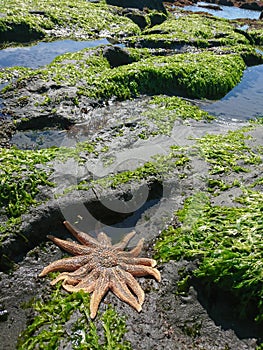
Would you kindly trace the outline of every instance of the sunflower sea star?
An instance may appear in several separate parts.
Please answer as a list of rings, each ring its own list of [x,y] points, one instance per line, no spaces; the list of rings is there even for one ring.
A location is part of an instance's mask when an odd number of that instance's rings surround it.
[[[135,231],[128,233],[119,243],[112,245],[111,240],[104,232],[100,232],[95,239],[88,234],[77,230],[69,222],[63,221],[66,227],[81,244],[60,239],[53,236],[46,236],[61,248],[76,256],[61,259],[53,262],[43,269],[39,276],[42,277],[53,271],[65,271],[51,282],[52,286],[63,279],[62,285],[65,290],[72,292],[82,290],[88,293],[93,292],[90,303],[90,317],[95,319],[100,302],[109,289],[120,299],[133,307],[139,312],[144,301],[144,292],[138,282],[133,276],[142,277],[140,276],[152,275],[159,282],[161,279],[160,272],[155,268],[156,264],[155,260],[148,258],[138,258],[143,246],[143,238],[139,241],[136,247],[129,251],[124,251],[124,249],[135,234]]]

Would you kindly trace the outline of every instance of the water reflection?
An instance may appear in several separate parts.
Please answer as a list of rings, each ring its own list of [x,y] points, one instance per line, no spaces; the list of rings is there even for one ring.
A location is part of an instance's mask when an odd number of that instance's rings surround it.
[[[50,63],[53,59],[59,55],[69,52],[74,52],[90,47],[95,47],[104,44],[109,44],[109,40],[105,39],[99,40],[85,41],[63,40],[51,42],[40,42],[36,45],[32,46],[12,47],[0,50],[0,68],[19,66],[31,68],[37,68],[46,64]]]
[[[39,149],[53,147],[53,146],[60,147],[66,136],[66,131],[60,130],[30,130],[26,131],[18,131],[12,138],[10,142],[11,145],[16,145],[20,149],[26,150],[29,149]]]
[[[239,8],[234,6],[227,6],[219,5],[221,10],[211,9],[212,8],[202,7],[205,6],[211,6],[214,4],[209,4],[205,2],[197,2],[197,4],[196,5],[186,6],[183,8],[186,10],[196,12],[200,12],[200,11],[209,13],[215,16],[227,19],[235,19],[239,18],[252,19],[259,19],[260,15],[260,11],[251,10]]]
[[[221,100],[214,103],[203,108],[210,113],[218,117],[220,117],[226,120],[243,120],[259,116],[263,116],[263,64],[258,66],[250,67],[245,70],[242,80],[237,86],[233,89]]]

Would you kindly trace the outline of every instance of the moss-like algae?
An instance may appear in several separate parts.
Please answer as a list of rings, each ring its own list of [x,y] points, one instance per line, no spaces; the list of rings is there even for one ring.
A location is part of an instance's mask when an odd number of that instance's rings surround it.
[[[233,293],[239,297],[244,311],[251,302],[256,302],[258,307],[256,319],[263,322],[262,283],[263,257],[262,235],[263,225],[262,217],[263,203],[263,196],[261,192],[244,190],[244,195],[237,200],[243,205],[238,207],[216,206],[212,205],[206,193],[197,193],[186,200],[182,209],[176,213],[183,226],[176,228],[170,226],[163,231],[155,247],[156,251],[156,258],[166,261],[172,259],[179,260],[180,258],[193,259],[198,258],[200,262],[198,268],[194,271],[194,275]]]
[[[25,40],[29,42],[35,32],[35,39],[51,36],[53,31],[60,31],[63,29],[67,29],[64,36],[82,36],[94,38],[103,32],[109,32],[114,35],[140,34],[140,29],[136,24],[126,17],[118,15],[112,6],[108,6],[102,2],[97,4],[82,0],[76,1],[45,0],[40,2],[35,0],[28,2],[21,0],[3,0],[1,3],[1,12],[3,15],[0,19],[0,43],[11,41],[23,40],[23,36],[19,39],[18,34],[22,29]],[[63,37],[63,30],[60,36]]]
[[[54,159],[65,160],[72,156],[80,161],[80,152],[90,153],[95,150],[93,145],[85,142],[77,144],[76,148],[53,148],[37,150],[19,150],[15,148],[7,149],[2,148],[0,151],[1,166],[0,175],[0,197],[1,215],[6,218],[6,221],[1,223],[0,228],[0,245],[11,232],[19,232],[18,226],[21,224],[21,215],[27,211],[32,206],[39,205],[39,200],[35,199],[40,192],[42,187],[52,187],[56,185],[48,179],[53,170],[47,163]]]
[[[138,62],[112,69],[105,69],[100,75],[97,71],[95,74],[90,70],[88,76],[86,69],[82,72],[87,84],[79,88],[79,93],[84,94],[90,97],[101,98],[108,98],[115,96],[119,99],[125,99],[142,94],[155,94],[166,93],[177,94],[190,97],[215,99],[223,96],[239,82],[242,76],[245,65],[243,61],[239,56],[233,55],[223,55],[219,56],[208,53],[201,53],[199,54],[185,54],[166,57],[159,57],[147,58]]]
[[[189,102],[181,98],[174,96],[163,96],[157,95],[150,100],[150,104],[155,106],[154,108],[150,108],[142,114],[148,119],[154,121],[157,128],[154,134],[163,134],[170,135],[174,125],[175,120],[189,120],[191,119],[201,121],[199,120],[210,121],[215,118],[206,112],[193,105]],[[146,138],[146,132],[145,135]]]
[[[187,155],[183,151],[183,149],[177,146],[171,146],[171,152],[166,155],[156,155],[152,157],[152,160],[146,162],[141,166],[133,170],[128,170],[117,173],[91,181],[84,180],[80,182],[76,185],[68,188],[63,192],[63,195],[68,193],[74,190],[89,190],[89,189],[97,186],[101,186],[104,188],[108,188],[115,189],[122,185],[129,183],[135,182],[139,183],[145,179],[150,185],[151,182],[158,181],[162,182],[165,179],[176,169],[178,170],[178,176],[182,178],[186,176],[184,172],[185,168],[190,160]]]
[[[250,138],[247,132],[251,130],[251,126],[234,131],[230,131],[223,135],[207,135],[197,140],[196,144],[189,150],[189,154],[200,156],[210,165],[210,171],[207,192],[198,192],[186,199],[182,208],[175,213],[181,225],[177,226],[170,225],[162,232],[155,245],[156,254],[155,258],[165,261],[172,259],[177,260],[181,259],[198,260],[198,264],[192,275],[209,285],[216,286],[223,290],[230,292],[240,300],[239,311],[244,314],[254,304],[258,305],[255,318],[259,323],[263,321],[262,285],[263,251],[262,239],[263,225],[262,217],[263,203],[263,196],[261,191],[255,188],[262,185],[262,179],[258,179],[249,185],[242,185],[242,177],[238,177],[230,184],[224,181],[228,178],[218,178],[218,175],[238,174],[244,172],[248,172],[262,163],[262,158],[256,147],[248,146],[247,142]],[[219,191],[224,191],[234,187],[238,187],[244,194],[235,198],[231,206],[221,205],[214,205],[211,199],[215,192],[215,187]],[[182,281],[181,289],[186,281]],[[186,283],[189,284],[189,277]]]
[[[5,68],[0,68],[0,84],[3,84],[18,78],[20,76],[26,76],[31,70],[31,69],[23,67],[15,66],[17,67]]]
[[[114,309],[109,305],[104,313],[99,316],[99,321],[96,323],[92,321],[89,316],[89,306],[90,298],[89,294],[82,291],[65,295],[61,292],[59,285],[46,301],[37,300],[32,306],[35,311],[35,317],[22,334],[17,345],[17,350],[33,350],[37,348],[46,350],[57,349],[60,344],[71,343],[72,349],[85,350],[89,349],[100,350],[127,350],[131,349],[130,343],[123,338],[126,332],[126,326],[124,317],[118,316]],[[103,337],[99,336],[96,324],[101,323],[104,331]],[[66,324],[70,324],[71,331],[69,335],[66,329]]]
[[[243,44],[249,45],[251,43],[245,35],[235,29],[235,28],[229,21],[213,17],[207,17],[203,15],[195,14],[186,14],[178,12],[177,16],[171,14],[166,21],[159,25],[147,29],[143,31],[140,37],[131,37],[126,40],[130,45],[140,42],[143,46],[150,47],[159,47],[170,48],[176,47],[176,45],[192,45],[203,48],[213,46],[219,46]]]
[[[251,130],[251,127],[246,127],[242,129],[234,131],[230,131],[224,135],[215,135],[209,134],[202,138],[197,139],[196,147],[197,151],[210,165],[210,174],[217,174],[228,173],[232,171],[237,172],[245,172],[249,171],[249,166],[263,163],[262,162],[262,158],[257,150],[251,149],[245,142],[251,138],[251,136],[244,134],[250,130]]]
[[[78,157],[81,151],[92,152],[95,148],[89,143],[79,143],[75,149],[71,148],[55,148],[25,151],[14,148],[0,150],[1,164],[0,181],[0,204],[2,209],[8,217],[17,217],[24,213],[29,206],[36,203],[35,199],[34,199],[39,191],[39,187],[47,185],[52,186],[48,179],[51,169],[49,173],[42,165],[50,161],[55,158],[60,159],[66,159],[70,157]]]

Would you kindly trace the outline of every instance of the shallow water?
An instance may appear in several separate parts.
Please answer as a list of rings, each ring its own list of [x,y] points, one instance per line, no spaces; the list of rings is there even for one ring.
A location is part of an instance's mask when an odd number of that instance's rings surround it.
[[[21,149],[38,149],[47,148],[55,146],[60,147],[65,138],[66,131],[61,130],[30,130],[26,131],[18,131],[12,138],[10,142],[11,144],[15,145]]]
[[[53,59],[59,55],[69,52],[75,52],[81,50],[85,48],[94,47],[104,44],[109,44],[109,40],[105,39],[99,40],[81,41],[67,40],[63,40],[51,42],[40,42],[36,45],[30,46],[16,47],[12,47],[0,50],[0,68],[19,66],[31,68],[37,68],[46,64],[49,64]]]
[[[227,121],[242,121],[250,119],[254,117],[263,117],[263,65],[257,65],[259,66],[248,67],[244,72],[243,77],[240,83],[233,89],[222,99],[203,108],[210,113],[218,117]]]
[[[208,8],[203,7],[203,6],[214,5],[209,3],[203,2],[199,2],[195,5],[187,6],[184,7],[185,10],[196,12],[200,12],[200,11],[209,13],[213,15],[221,18],[230,19],[244,18],[247,19],[259,19],[260,15],[261,12],[259,11],[250,10],[246,9],[238,8],[234,6],[227,6],[219,5],[221,9],[222,10],[215,10]]]

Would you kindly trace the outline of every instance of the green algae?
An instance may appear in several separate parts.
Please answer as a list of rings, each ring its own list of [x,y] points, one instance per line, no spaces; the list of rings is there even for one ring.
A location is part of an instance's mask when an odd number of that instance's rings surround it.
[[[114,7],[108,6],[104,3],[92,3],[84,0],[74,1],[45,0],[40,2],[35,0],[28,2],[20,0],[3,0],[1,3],[1,11],[3,15],[0,19],[0,42],[14,41],[18,41],[18,36],[13,34],[23,29],[24,35],[28,37],[28,41],[33,38],[37,39],[52,35],[52,30],[58,31],[63,29],[67,29],[67,36],[74,37],[80,35],[92,38],[97,37],[101,32],[110,33],[114,36],[140,34],[140,29],[136,24],[126,17],[118,15]],[[63,37],[63,33],[59,36]]]
[[[263,125],[263,117],[261,116],[262,117],[257,117],[253,120],[251,120],[249,121],[253,124],[256,124]]]
[[[208,180],[207,178],[207,191],[215,196],[220,194],[223,191],[225,191],[236,186],[240,186],[240,182],[237,180],[235,180],[231,183],[227,183],[226,181],[218,179],[209,178]]]
[[[248,29],[248,32],[249,34],[253,39],[255,45],[259,45],[262,46],[263,44],[263,28],[259,29],[261,28],[255,28],[251,29]]]
[[[180,225],[175,226],[171,224],[163,230],[155,245],[155,258],[164,261],[185,259],[197,262],[194,270],[182,278],[178,287],[178,292],[183,294],[191,282],[191,276],[208,285],[231,293],[240,301],[236,311],[242,318],[252,305],[256,305],[255,321],[263,322],[262,284],[263,250],[262,240],[263,224],[263,195],[260,189],[262,182],[260,178],[249,184],[243,185],[243,177],[238,175],[256,168],[263,162],[256,146],[247,146],[251,139],[248,133],[254,127],[248,126],[234,131],[230,131],[225,134],[213,135],[209,134],[196,140],[195,144],[189,150],[189,154],[202,157],[210,166],[210,173],[207,179],[207,192],[196,192],[185,200],[184,204],[175,214]],[[235,188],[242,192],[242,196],[236,197],[230,205],[213,205],[214,196]],[[229,184],[225,175],[236,174],[235,178]]]
[[[235,53],[241,56],[247,66],[251,66],[261,64],[263,63],[263,55],[258,52],[255,47],[247,45],[241,44],[238,45],[230,46],[227,45],[213,48],[213,51],[219,54],[226,54]]]
[[[186,200],[182,209],[175,213],[183,226],[176,228],[170,226],[163,231],[155,246],[156,254],[155,258],[167,261],[171,259],[178,260],[182,258],[193,260],[197,258],[200,264],[193,273],[196,277],[216,285],[225,290],[230,291],[240,298],[243,312],[251,303],[256,302],[258,308],[256,318],[259,322],[263,321],[263,305],[262,300],[263,294],[262,287],[263,255],[262,235],[263,225],[262,217],[263,203],[263,193],[244,189],[244,195],[236,200],[243,205],[237,207],[219,206],[212,205],[206,193],[197,193]]]
[[[35,313],[35,317],[22,334],[17,345],[17,349],[21,350],[46,349],[55,349],[66,342],[71,344],[72,349],[76,349],[119,350],[127,350],[131,349],[130,343],[124,339],[126,329],[125,318],[118,315],[114,309],[108,304],[105,313],[97,315],[98,320],[96,323],[90,319],[89,312],[90,295],[82,291],[65,295],[65,293],[61,293],[60,284],[46,300],[39,300],[33,303],[32,307]],[[102,338],[98,333],[97,327],[98,323],[101,323],[104,333]],[[69,336],[68,328],[70,323],[71,332]]]
[[[155,134],[159,134],[170,135],[174,125],[175,120],[189,120],[191,119],[199,121],[202,120],[206,121],[210,121],[215,118],[206,112],[193,105],[189,102],[181,98],[174,96],[171,97],[158,95],[153,97],[150,101],[150,105],[154,105],[154,108],[151,108],[142,114],[149,120],[153,120],[157,128]]]
[[[47,185],[51,185],[48,180],[48,174],[45,169],[41,169],[38,165],[45,163],[53,157],[55,153],[46,151],[21,151],[13,148],[11,149],[1,149],[0,153],[1,159],[1,168],[0,177],[1,181],[0,186],[1,189],[0,194],[0,199],[1,207],[8,217],[19,217],[27,208],[33,204],[36,204],[35,198],[39,190],[38,191],[39,186]]]
[[[156,57],[150,58],[121,67],[110,69],[105,69],[103,73],[93,76],[89,75],[88,86],[82,88],[79,92],[92,97],[109,99],[108,98],[115,96],[119,99],[125,99],[142,94],[157,94],[164,93],[199,98],[209,98],[214,99],[222,97],[240,81],[245,65],[243,61],[239,56],[233,55],[223,55],[219,56],[208,53],[201,53],[199,54],[182,54],[166,57]]]
[[[17,67],[5,68],[0,68],[0,84],[7,83],[13,80],[13,79],[17,79],[20,76],[27,76],[31,70],[31,69],[23,67],[15,66]]]
[[[262,163],[262,157],[259,155],[257,150],[252,150],[246,143],[247,140],[251,139],[250,135],[246,134],[252,127],[244,127],[242,129],[231,131],[224,135],[220,134],[216,135],[209,134],[202,138],[197,139],[196,148],[198,153],[206,162],[210,164],[210,174],[219,174],[228,173],[232,171],[237,173],[242,172],[248,172],[251,165],[257,165]]]
[[[164,109],[169,110],[176,111],[178,115],[181,119],[186,119],[191,118],[195,120],[213,120],[214,118],[215,117],[209,115],[208,113],[193,105],[191,103],[176,96],[154,96],[150,102],[151,104],[155,104],[163,108]]]
[[[235,29],[233,25],[227,20],[196,14],[184,14],[180,13],[176,16],[171,14],[168,19],[163,23],[150,28],[145,29],[139,37],[131,37],[126,39],[129,44],[133,44],[140,42],[149,47],[163,47],[168,48],[177,45],[192,45],[203,48],[213,46],[219,46],[243,44],[249,45],[250,42],[245,35]]]
[[[76,145],[76,148],[67,148],[63,147],[59,148],[53,147],[53,148],[37,150],[20,150],[15,148],[5,149],[0,149],[1,170],[0,171],[0,197],[1,215],[6,218],[5,222],[2,221],[0,225],[0,244],[9,236],[15,232],[19,232],[19,227],[21,224],[21,215],[26,212],[30,207],[39,205],[41,201],[41,191],[42,187],[51,188],[56,184],[49,181],[49,177],[53,170],[52,164],[48,163],[55,159],[63,161],[69,158],[74,158],[81,163],[83,160],[80,156],[81,153],[90,153],[94,151],[94,145],[84,142]]]

